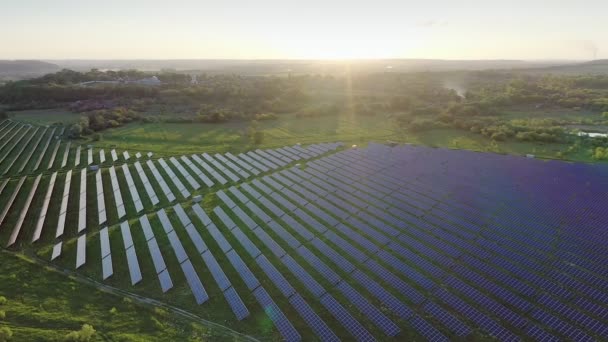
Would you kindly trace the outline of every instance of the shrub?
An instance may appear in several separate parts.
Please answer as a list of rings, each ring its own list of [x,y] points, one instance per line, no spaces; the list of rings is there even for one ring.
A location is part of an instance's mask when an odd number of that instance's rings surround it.
[[[5,311],[1,310],[0,311],[0,320],[4,320],[6,318],[6,314]]]
[[[3,305],[7,303],[7,301],[6,297],[2,296],[0,296],[0,305]]]
[[[81,328],[80,330],[71,332],[65,336],[65,340],[67,341],[82,342],[86,342],[91,340],[91,339],[94,335],[96,331],[95,330],[92,326],[88,324],[84,324]]]
[[[1,328],[0,329],[0,342],[3,342],[8,341],[12,338],[13,334],[12,330],[8,327],[3,327]]]

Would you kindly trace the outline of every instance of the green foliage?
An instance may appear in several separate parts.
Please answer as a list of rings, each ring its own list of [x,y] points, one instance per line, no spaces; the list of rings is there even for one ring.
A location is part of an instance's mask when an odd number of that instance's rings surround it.
[[[608,148],[604,147],[597,147],[593,150],[592,157],[593,159],[598,160],[608,160]]]
[[[4,320],[6,317],[6,312],[4,310],[0,310],[0,320]]]
[[[5,327],[0,327],[0,342],[4,342],[8,341],[12,338],[13,334],[12,330],[8,327],[4,326]]]
[[[77,138],[81,137],[83,130],[82,126],[79,124],[74,124],[72,125],[71,125],[68,132],[69,132],[69,136],[72,138]]]
[[[0,296],[0,305],[5,305],[7,302],[7,298],[4,296]]]
[[[112,307],[109,312],[110,314],[114,316],[118,314],[118,309],[117,311],[116,307]]]
[[[77,331],[73,331],[69,333],[65,336],[65,341],[82,342],[86,342],[90,341],[95,334],[96,332],[92,325],[86,324],[84,324],[81,328],[81,329]]]

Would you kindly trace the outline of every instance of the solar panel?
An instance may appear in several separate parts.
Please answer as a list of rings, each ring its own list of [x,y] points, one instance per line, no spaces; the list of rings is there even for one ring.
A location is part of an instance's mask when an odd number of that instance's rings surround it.
[[[76,265],[76,269],[77,269],[85,264],[86,260],[86,234],[82,234],[84,235],[79,236],[77,240],[77,248]]]
[[[335,264],[343,271],[347,273],[350,273],[355,270],[355,266],[340,254],[336,252],[336,251],[321,240],[316,238],[310,241],[320,252],[328,258]]]
[[[102,274],[103,280],[105,280],[109,278],[109,277],[113,275],[113,270],[111,254],[106,255],[102,260]]]
[[[222,222],[229,230],[234,228],[236,225],[232,219],[224,212],[222,208],[218,206],[213,209],[213,212],[219,217]]]
[[[205,226],[212,224],[212,222],[211,220],[201,207],[197,204],[192,206],[193,211],[194,211],[197,216]]]
[[[162,209],[157,212],[157,216],[164,230],[167,234],[173,231],[174,229],[164,209]]]
[[[221,267],[218,263],[216,259],[210,251],[207,251],[201,255],[204,261],[216,282],[219,288],[223,291],[232,285],[231,284]]]
[[[262,195],[250,186],[249,184],[245,183],[246,184],[242,184],[241,187],[246,193],[250,194],[253,198],[258,199],[262,196]]]
[[[253,292],[257,300],[283,337],[285,341],[300,341],[301,337],[300,335],[283,313],[278,306],[277,306],[263,287],[259,287]]]
[[[339,341],[339,339],[324,321],[314,311],[308,304],[300,295],[296,293],[289,300],[290,304],[294,307],[300,316],[305,320],[308,325],[319,338],[322,341]]]
[[[249,238],[238,227],[234,229],[233,228],[232,233],[239,242],[248,253],[248,254],[254,258],[261,254],[261,252]]]
[[[190,288],[195,298],[197,304],[201,304],[207,301],[209,297],[202,284],[195,270],[190,261],[191,260],[187,260],[180,264]]]
[[[249,200],[240,190],[233,186],[228,189],[240,202],[244,204],[248,202]]]
[[[450,340],[430,324],[422,318],[417,315],[409,322],[419,334],[429,341],[444,341],[446,342]]]
[[[142,280],[142,277],[136,253],[135,247],[134,245],[127,248],[126,251],[127,261],[131,280],[131,284],[134,285],[138,283]]]
[[[122,167],[123,172],[129,188],[129,191],[133,200],[136,212],[140,212],[144,209],[138,192],[136,184],[135,184],[127,164],[123,164]]]
[[[217,195],[222,201],[225,204],[231,209],[235,207],[237,205],[221,190],[216,193]]]
[[[62,241],[59,242],[53,246],[52,254],[51,259],[52,261],[56,259],[61,255],[62,247]]]
[[[289,255],[286,255],[281,259],[284,264],[301,283],[316,297],[321,297],[326,291],[314,278]]]
[[[283,257],[286,253],[284,249],[271,237],[261,228],[257,228],[253,230],[254,234],[259,238],[272,253],[279,258]]]
[[[43,203],[32,239],[32,243],[38,241],[41,235],[49,205],[57,176],[57,172],[54,172],[51,177]],[[7,179],[0,187],[0,195],[4,187],[8,183],[9,179]]]
[[[142,228],[146,241],[148,241],[153,238],[155,237],[148,219],[147,216],[143,215],[139,219],[140,224]]]
[[[317,271],[329,282],[333,285],[337,284],[341,280],[340,276],[336,273],[305,246],[301,246],[295,251],[305,260]]]
[[[167,234],[167,236],[172,247],[174,251],[178,261],[180,263],[181,263],[189,258],[188,257],[182,244],[177,235],[175,231],[171,231],[171,232]]]
[[[447,311],[436,304],[432,302],[429,302],[424,305],[423,309],[438,320],[445,326],[449,328],[451,332],[458,336],[466,336],[471,333],[471,329]]]
[[[248,267],[237,253],[236,251],[232,250],[226,254],[228,259],[242,279],[245,283],[249,290],[252,291],[260,285],[260,283],[257,278],[256,278]]]
[[[103,258],[111,253],[110,246],[110,242],[108,229],[107,227],[100,229],[99,233],[101,249],[101,257]]]
[[[241,208],[237,207],[236,206],[233,210],[232,208],[233,213],[237,215],[237,216],[245,225],[251,229],[253,229],[257,227],[257,223],[246,214]]]
[[[283,276],[268,260],[264,255],[261,255],[256,258],[257,263],[267,276],[281,292],[284,296],[288,298],[295,293],[295,290],[290,284]]]
[[[232,248],[230,244],[225,238],[215,225],[215,224],[212,223],[207,226],[207,229],[218,244],[224,253],[228,252]]]
[[[19,234],[21,230],[23,223],[28,212],[33,198],[35,194],[41,179],[42,175],[43,174],[39,174],[36,178],[31,188],[21,211],[17,222],[14,227],[8,242],[7,243],[7,247],[13,245],[16,241]]]
[[[224,292],[224,296],[231,308],[237,319],[240,321],[249,316],[249,312],[247,308],[234,288],[231,287]]]
[[[169,274],[168,270],[165,269],[157,275],[160,283],[162,292],[165,293],[173,287],[173,283]]]
[[[154,265],[157,273],[160,273],[167,268],[163,258],[159,247],[157,242],[155,238],[148,240],[148,246],[152,259]]]
[[[320,299],[320,303],[328,310],[355,339],[359,341],[373,341],[376,339],[340,304],[331,294],[327,293]]]

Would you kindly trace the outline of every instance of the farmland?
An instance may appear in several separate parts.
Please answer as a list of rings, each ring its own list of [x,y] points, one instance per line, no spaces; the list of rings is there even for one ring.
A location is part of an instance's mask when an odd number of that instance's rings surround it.
[[[100,142],[68,140],[63,125],[46,127],[15,120],[0,122],[1,170],[6,170],[0,181],[0,242],[12,253],[1,256],[12,262],[2,263],[8,302],[5,324],[19,338],[57,338],[90,323],[101,337],[130,339],[215,338],[274,340],[382,340],[591,339],[606,338],[606,271],[603,265],[604,246],[595,241],[603,238],[605,221],[598,196],[606,192],[605,165],[545,161],[515,156],[399,144],[403,142],[489,151],[483,136],[463,136],[450,129],[418,136],[402,135],[390,129],[387,120],[340,117],[261,121],[265,142],[254,147],[241,133],[248,126],[237,123],[194,125],[160,123],[132,124],[105,132]],[[47,282],[58,283],[57,291],[78,291],[80,297],[64,296],[59,310],[78,319],[51,319],[48,304],[36,324],[20,313],[28,307],[15,307],[18,287],[27,282],[28,292],[21,297],[24,304],[35,294],[48,298]],[[120,320],[142,326],[129,334],[113,326]],[[92,307],[89,315],[75,316],[78,309],[70,300]],[[26,281],[38,268],[49,274],[34,283]],[[365,141],[393,141],[393,147]],[[36,132],[25,139],[19,132]]]

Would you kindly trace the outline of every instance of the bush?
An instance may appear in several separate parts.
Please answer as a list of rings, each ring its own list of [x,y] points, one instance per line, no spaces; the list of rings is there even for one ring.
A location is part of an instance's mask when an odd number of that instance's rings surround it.
[[[6,297],[2,296],[0,296],[0,305],[3,305],[7,303],[7,301]]]
[[[4,320],[6,318],[6,314],[5,311],[1,310],[0,311],[0,320]]]
[[[253,135],[253,142],[255,145],[259,145],[263,143],[264,139],[264,132],[262,131],[256,131]]]
[[[3,327],[1,328],[0,329],[0,342],[3,342],[8,341],[12,338],[13,334],[12,330],[8,327]]]
[[[84,324],[80,330],[71,332],[65,336],[65,340],[67,341],[82,342],[86,342],[91,340],[91,339],[94,335],[96,331],[95,330],[92,326],[88,324]]]

